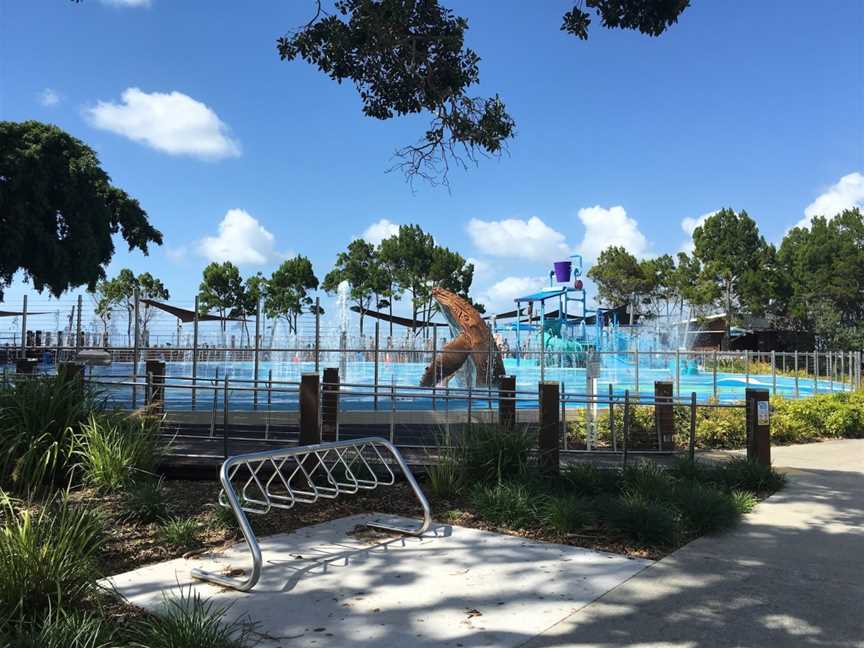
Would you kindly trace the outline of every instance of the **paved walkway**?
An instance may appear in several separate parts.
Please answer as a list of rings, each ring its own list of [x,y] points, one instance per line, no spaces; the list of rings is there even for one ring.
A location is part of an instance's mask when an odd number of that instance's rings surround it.
[[[527,648],[592,646],[785,647],[864,647],[864,440],[838,440],[772,449],[774,464],[790,476],[786,488],[757,507],[735,530],[723,536],[701,538],[646,569],[523,645]]]

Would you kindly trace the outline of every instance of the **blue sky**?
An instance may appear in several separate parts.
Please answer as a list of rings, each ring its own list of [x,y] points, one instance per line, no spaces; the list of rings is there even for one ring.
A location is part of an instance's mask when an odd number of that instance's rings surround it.
[[[334,83],[303,62],[280,62],[275,39],[309,19],[311,1],[224,3],[158,0],[0,1],[0,119],[54,122],[95,148],[114,182],[139,199],[166,242],[147,257],[119,248],[109,272],[125,266],[161,276],[178,302],[192,301],[202,268],[212,258],[234,258],[245,274],[271,271],[286,253],[309,255],[321,279],[338,253],[355,236],[387,230],[388,223],[419,223],[442,243],[477,261],[476,296],[496,307],[505,307],[514,294],[541,281],[555,257],[577,250],[591,257],[608,243],[624,243],[640,256],[680,250],[688,238],[685,230],[701,216],[725,206],[747,210],[772,242],[813,211],[829,211],[864,201],[864,4],[858,0],[728,2],[698,1],[659,39],[594,26],[586,43],[558,30],[568,2],[442,1],[470,21],[467,43],[482,56],[480,94],[500,94],[518,125],[509,155],[451,175],[451,192],[417,183],[413,193],[399,173],[386,173],[394,149],[418,139],[426,123],[423,117],[376,122],[362,116],[354,87]],[[17,304],[28,287],[18,284],[7,292],[6,304]]]

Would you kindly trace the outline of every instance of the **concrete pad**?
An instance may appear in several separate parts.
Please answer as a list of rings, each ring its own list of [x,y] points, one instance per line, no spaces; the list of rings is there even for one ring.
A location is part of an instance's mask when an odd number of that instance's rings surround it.
[[[840,440],[772,449],[776,466],[788,474],[786,488],[758,505],[738,527],[720,536],[700,538],[671,554],[526,644],[526,648],[605,648],[631,646],[682,646],[705,648],[753,646],[864,648],[864,561],[860,560],[864,539],[864,440]]]
[[[405,519],[358,515],[262,539],[264,565],[261,579],[253,591],[245,594],[190,579],[189,572],[194,567],[217,571],[227,567],[249,569],[250,559],[244,543],[225,552],[190,560],[179,559],[145,567],[111,578],[112,586],[132,603],[156,611],[165,592],[190,586],[219,605],[232,605],[228,618],[248,617],[257,622],[263,646],[350,647],[379,646],[517,646],[552,626],[652,564],[648,561],[455,526],[437,525],[423,538],[384,537],[350,533],[354,528],[374,519],[406,524]]]

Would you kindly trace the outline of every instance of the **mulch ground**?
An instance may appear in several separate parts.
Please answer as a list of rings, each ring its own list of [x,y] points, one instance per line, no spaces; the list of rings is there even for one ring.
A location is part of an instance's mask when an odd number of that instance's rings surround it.
[[[84,488],[74,491],[70,500],[79,505],[98,508],[106,517],[107,536],[101,556],[102,573],[110,575],[132,570],[146,564],[160,562],[207,550],[223,548],[242,539],[228,510],[221,510],[217,503],[219,486],[217,481],[172,480],[163,482],[169,516],[193,518],[197,523],[197,537],[194,546],[182,546],[169,544],[162,535],[161,523],[143,523],[124,519],[120,495],[106,495]],[[273,509],[267,515],[248,515],[254,531],[258,537],[291,531],[355,514],[381,513],[420,518],[421,512],[407,483],[398,484],[350,495],[341,495],[337,500],[322,500],[313,505],[298,504],[290,510]],[[462,499],[430,499],[433,517],[438,522],[514,535],[535,540],[554,542],[640,558],[658,559],[667,553],[660,549],[640,547],[620,538],[610,537],[607,530],[586,528],[583,533],[559,537],[537,529],[512,529],[492,526],[473,513],[468,502]]]

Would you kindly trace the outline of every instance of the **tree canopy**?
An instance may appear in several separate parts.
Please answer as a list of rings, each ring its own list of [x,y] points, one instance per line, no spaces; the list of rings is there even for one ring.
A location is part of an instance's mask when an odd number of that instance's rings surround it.
[[[726,333],[725,340],[727,347],[730,336],[731,325],[740,307],[755,315],[764,314],[772,296],[771,285],[772,261],[775,249],[767,243],[760,233],[757,225],[744,210],[737,213],[733,209],[725,208],[710,216],[693,231],[694,258],[701,266],[700,280],[706,288],[713,286],[713,292],[706,292],[705,296],[722,302],[725,314]]]
[[[223,318],[227,317],[239,309],[243,310],[245,299],[244,285],[238,268],[232,262],[226,261],[221,264],[214,262],[205,267],[201,284],[199,285],[198,302],[199,312],[204,313],[214,310]],[[227,329],[224,318],[220,324],[223,332]]]
[[[398,166],[410,180],[415,177],[446,183],[451,162],[464,167],[481,155],[499,156],[515,133],[515,124],[500,96],[484,97],[472,96],[472,87],[478,85],[480,56],[464,44],[468,21],[434,0],[335,0],[331,12],[318,0],[312,18],[301,28],[278,39],[277,48],[282,60],[303,59],[337,82],[352,81],[361,99],[363,114],[382,121],[397,116],[425,113],[432,117],[423,137],[416,143],[397,150]],[[689,0],[580,0],[563,17],[561,30],[586,40],[593,15],[598,16],[603,27],[635,30],[656,37],[672,25],[689,5]]]
[[[322,286],[325,291],[332,294],[337,291],[339,284],[343,281],[347,281],[350,287],[350,297],[360,309],[360,334],[363,336],[365,313],[374,301],[378,307],[379,297],[387,291],[390,283],[385,270],[382,266],[375,247],[364,239],[355,239],[348,246],[347,250],[339,253],[333,269],[325,276]]]
[[[418,313],[422,312],[426,321],[430,318],[435,308],[430,289],[434,286],[445,288],[466,297],[472,283],[474,266],[466,261],[461,255],[445,247],[436,244],[432,235],[426,232],[418,225],[401,225],[397,234],[382,241],[379,247],[379,257],[392,274],[400,289],[410,294],[412,307],[412,322],[415,329],[418,321]]]
[[[170,298],[170,293],[161,280],[146,272],[136,276],[133,271],[124,267],[114,278],[100,280],[92,292],[96,301],[95,312],[103,323],[103,328],[106,332],[111,316],[111,310],[115,307],[123,308],[127,313],[127,343],[131,345],[131,330],[135,315],[135,295],[137,290],[139,300],[144,299],[162,300]],[[139,304],[139,323],[145,336],[155,311],[147,304]]]
[[[288,322],[291,332],[298,333],[298,317],[306,310],[314,313],[314,302],[307,292],[318,288],[319,282],[313,271],[312,263],[307,257],[299,255],[285,261],[274,271],[264,287],[264,307],[266,315],[273,318],[283,318]]]
[[[34,121],[20,122],[2,121],[0,125],[0,300],[18,270],[40,292],[46,288],[56,297],[73,287],[85,285],[92,291],[105,276],[105,269],[114,254],[113,235],[119,233],[129,246],[146,254],[150,243],[162,244],[162,234],[150,225],[146,213],[135,199],[111,184],[94,151],[82,142],[54,126]]]

